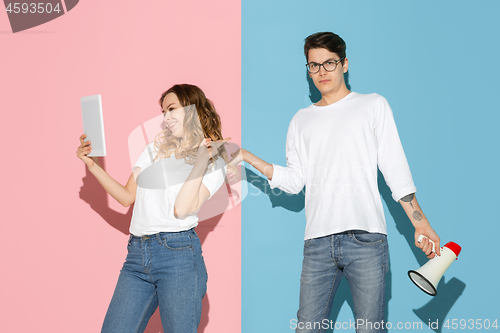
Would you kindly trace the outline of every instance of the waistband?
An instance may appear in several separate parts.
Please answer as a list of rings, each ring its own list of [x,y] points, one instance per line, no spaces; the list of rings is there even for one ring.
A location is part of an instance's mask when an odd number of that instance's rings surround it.
[[[129,242],[136,241],[158,240],[159,242],[163,238],[175,237],[180,235],[187,234],[197,236],[197,235],[194,228],[188,230],[177,232],[162,232],[148,235],[140,236],[136,236],[130,233]]]
[[[346,234],[350,235],[355,234],[361,234],[372,233],[370,232],[365,230],[353,229],[352,230],[348,230],[341,232],[333,234],[334,235],[339,235]]]

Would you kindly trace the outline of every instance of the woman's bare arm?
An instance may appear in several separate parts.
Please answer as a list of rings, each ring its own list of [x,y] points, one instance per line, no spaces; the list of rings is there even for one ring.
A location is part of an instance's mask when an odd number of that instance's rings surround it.
[[[174,206],[174,214],[176,218],[182,219],[200,209],[203,204],[210,196],[210,192],[202,182],[203,177],[205,174],[210,158],[217,153],[219,147],[229,140],[230,138],[218,141],[210,141],[210,139],[205,139],[200,148],[193,169],[181,188],[176,198]]]
[[[120,184],[109,175],[97,162],[97,158],[91,158],[87,156],[92,150],[91,141],[83,141],[86,136],[85,134],[80,137],[81,146],[78,147],[77,156],[86,164],[88,169],[96,178],[104,189],[116,200],[121,204],[126,207],[130,206],[135,200],[136,191],[137,187],[136,183],[136,179],[140,171],[140,168],[136,168],[129,178],[128,183],[124,186]]]

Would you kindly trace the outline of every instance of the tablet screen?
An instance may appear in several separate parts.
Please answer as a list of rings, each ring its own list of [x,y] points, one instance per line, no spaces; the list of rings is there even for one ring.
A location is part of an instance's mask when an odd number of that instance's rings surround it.
[[[83,130],[86,135],[85,141],[91,141],[92,152],[86,156],[90,157],[95,156],[106,156],[106,151],[103,119],[101,97],[100,95],[94,95],[90,96],[81,97],[81,105],[83,124]]]

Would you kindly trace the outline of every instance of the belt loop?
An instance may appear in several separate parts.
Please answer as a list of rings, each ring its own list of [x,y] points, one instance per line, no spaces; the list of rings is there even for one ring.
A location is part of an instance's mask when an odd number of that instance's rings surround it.
[[[133,236],[134,235],[130,234],[128,242],[128,246],[130,246],[132,241]]]

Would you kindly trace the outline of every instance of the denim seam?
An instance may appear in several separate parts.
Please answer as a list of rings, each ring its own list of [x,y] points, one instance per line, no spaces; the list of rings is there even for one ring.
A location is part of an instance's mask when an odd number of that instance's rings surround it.
[[[330,289],[329,295],[327,299],[322,317],[322,321],[324,319],[328,308],[328,304],[330,303],[330,300],[332,296],[332,292],[334,288],[333,287],[335,283],[336,277],[339,271],[339,269],[337,269],[335,273],[335,275],[332,280],[332,283]],[[321,333],[323,329],[322,327],[321,327],[318,333]]]
[[[141,328],[142,321],[143,321],[151,303],[154,298],[155,294],[156,296],[156,291],[155,291],[150,298],[150,299],[141,317],[135,330],[135,333],[138,333],[140,328]]]
[[[335,241],[338,239],[341,243],[342,239],[342,238],[337,237],[336,235],[332,235],[331,237],[330,248],[332,259],[332,261],[339,270],[339,264],[342,260],[342,256],[343,252],[342,249],[343,247],[341,246],[340,245],[336,252],[335,245]]]
[[[141,240],[140,249],[142,259],[142,263],[145,273],[148,273],[146,268],[145,265],[145,261],[143,247],[143,243]]]
[[[335,281],[336,281],[336,277],[339,272],[338,266],[332,281],[329,293],[329,295],[326,301],[325,307],[323,312],[322,319],[324,319],[328,308],[334,287]],[[335,262],[334,243],[334,236],[331,237],[330,246],[330,252],[332,256],[332,260],[335,266],[337,266]],[[319,333],[321,333],[322,329],[322,326],[319,331]]]
[[[197,329],[195,321],[196,305],[195,307],[196,301],[195,296],[197,292],[198,288],[198,270],[196,266],[196,263],[195,252],[192,245],[192,237],[191,240],[191,248],[193,256],[192,255],[195,272],[195,281],[194,285],[195,289],[194,293],[192,295],[192,300],[191,304],[193,308],[192,315],[192,321],[191,321],[193,325],[192,332],[196,332],[198,330]]]
[[[383,260],[382,264],[383,272],[384,273],[381,277],[381,283],[383,286],[382,290],[383,290],[381,303],[380,305],[381,310],[382,308],[381,315],[382,321],[385,320],[385,290],[386,286],[385,281],[385,277],[387,273],[386,260],[386,255],[388,252],[387,242],[384,242]]]
[[[141,241],[141,248],[142,264],[145,272],[148,276],[151,281],[152,281],[152,278],[150,274],[150,270],[152,266],[152,257],[150,262],[149,264],[149,267],[146,267],[145,261],[144,252],[143,246],[146,245],[145,246],[149,245],[146,243]],[[151,252],[151,248],[150,251],[148,252]]]

